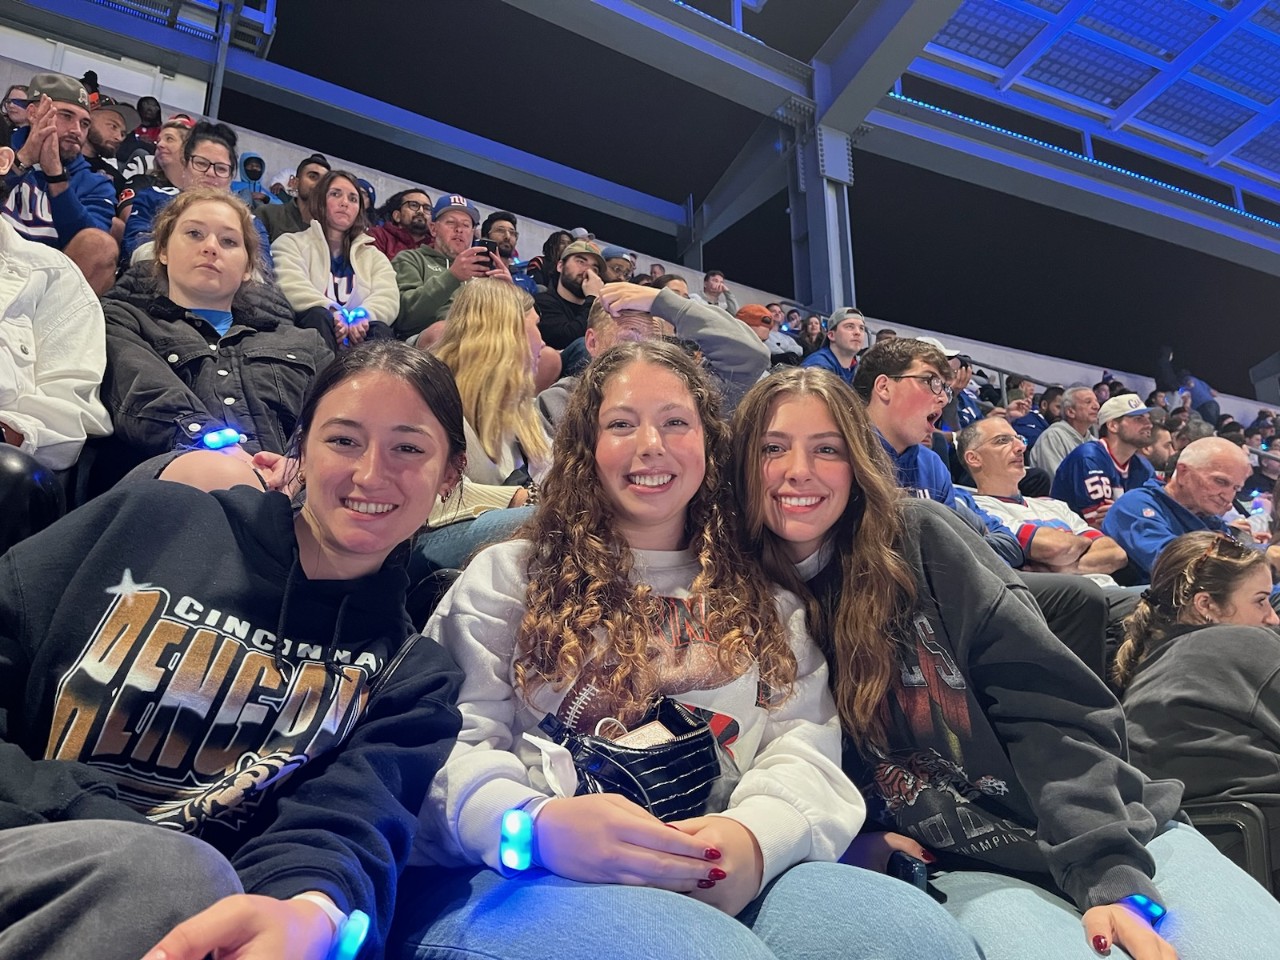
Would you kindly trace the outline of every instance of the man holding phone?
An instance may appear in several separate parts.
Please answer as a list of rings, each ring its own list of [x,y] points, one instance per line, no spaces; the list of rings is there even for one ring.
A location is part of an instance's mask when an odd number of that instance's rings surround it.
[[[475,230],[480,221],[478,210],[465,196],[445,194],[438,198],[433,208],[430,230],[435,245],[402,251],[392,260],[401,297],[401,309],[394,329],[403,339],[412,339],[431,326],[445,319],[454,294],[464,281],[481,277],[493,277],[511,281],[511,275],[500,256],[495,257],[488,247],[476,245]]]
[[[531,295],[536,295],[539,291],[538,283],[529,273],[527,262],[521,263],[517,258],[516,245],[519,237],[518,222],[515,215],[507,211],[496,211],[487,217],[481,227],[479,244],[488,247],[500,257],[503,263],[511,274],[513,282]]]

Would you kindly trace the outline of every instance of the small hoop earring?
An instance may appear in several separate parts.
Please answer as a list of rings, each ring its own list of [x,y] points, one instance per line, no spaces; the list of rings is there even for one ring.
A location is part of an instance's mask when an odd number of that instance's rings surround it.
[[[450,489],[441,494],[441,502],[447,502],[451,496],[453,491],[454,490]]]

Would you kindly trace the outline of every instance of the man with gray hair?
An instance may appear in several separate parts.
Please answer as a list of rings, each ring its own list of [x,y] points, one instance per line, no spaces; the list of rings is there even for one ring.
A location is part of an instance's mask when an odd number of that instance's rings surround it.
[[[1075,385],[1067,388],[1063,397],[1061,419],[1046,428],[1028,454],[1029,465],[1043,469],[1052,477],[1061,463],[1074,449],[1090,439],[1090,432],[1095,423],[1100,406],[1091,388],[1083,385]]]
[[[1172,478],[1165,485],[1153,479],[1122,495],[1107,513],[1102,524],[1102,531],[1119,543],[1129,557],[1131,569],[1145,583],[1161,550],[1177,536],[1193,531],[1210,530],[1250,543],[1251,535],[1224,521],[1222,516],[1233,508],[1235,498],[1250,473],[1249,461],[1242,448],[1223,438],[1209,437],[1194,441],[1181,452]],[[1280,547],[1259,545],[1265,552],[1274,569],[1280,566]]]

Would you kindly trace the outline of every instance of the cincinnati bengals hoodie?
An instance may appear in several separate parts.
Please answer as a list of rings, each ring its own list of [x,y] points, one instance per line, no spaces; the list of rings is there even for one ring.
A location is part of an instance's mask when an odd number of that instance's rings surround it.
[[[0,557],[0,828],[74,819],[144,820],[200,836],[228,856],[247,892],[285,898],[310,889],[326,893],[345,911],[366,910],[381,942],[390,923],[397,875],[408,855],[425,790],[452,746],[461,721],[453,704],[461,676],[445,651],[415,634],[404,609],[407,574],[391,559],[373,575],[350,581],[309,581],[299,563],[291,507],[285,496],[241,487],[210,495],[176,483],[145,481],[101,497]]]

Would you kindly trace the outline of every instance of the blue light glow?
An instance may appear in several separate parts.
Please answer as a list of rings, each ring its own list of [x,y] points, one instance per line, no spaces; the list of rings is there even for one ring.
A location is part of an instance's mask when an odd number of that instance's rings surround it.
[[[1235,215],[1280,230],[1280,222],[1263,217],[1177,186],[1135,172],[1116,165],[1097,160],[1077,151],[1070,150],[1032,137],[942,108],[935,105],[890,91],[887,96],[893,99],[1038,147],[1058,155],[1068,157],[1094,167],[1104,169]]]
[[[218,450],[239,443],[241,439],[241,435],[239,431],[233,428],[223,428],[205,433],[201,438],[202,445],[211,450]]]
[[[512,809],[505,812],[501,821],[501,832],[499,848],[499,859],[506,868],[515,871],[522,871],[528,869],[532,862],[533,822],[531,817],[526,811],[519,809]]]
[[[1147,919],[1151,924],[1153,928],[1166,916],[1167,910],[1160,904],[1141,894],[1133,894],[1118,901],[1131,907]]]

